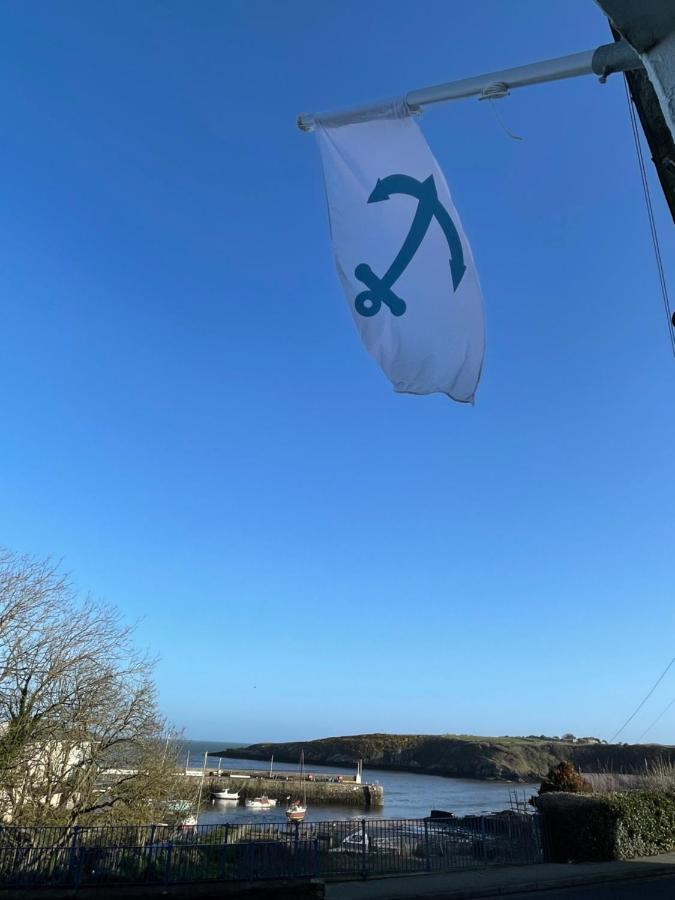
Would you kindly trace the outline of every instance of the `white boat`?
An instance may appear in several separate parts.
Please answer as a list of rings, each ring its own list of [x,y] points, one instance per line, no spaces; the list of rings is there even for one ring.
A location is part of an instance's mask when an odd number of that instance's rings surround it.
[[[271,809],[277,805],[277,800],[269,798],[265,795],[251,799],[247,799],[245,802],[246,807],[252,809]]]
[[[216,790],[212,791],[212,797],[214,800],[218,800],[239,801],[239,791],[230,791],[226,789],[224,790]]]
[[[289,805],[286,810],[286,816],[289,822],[302,822],[306,816],[307,808],[298,799]]]
[[[286,816],[289,822],[303,822],[307,812],[306,791],[306,783],[304,773],[304,751],[301,751],[300,762],[300,778],[302,782],[303,792],[303,798],[302,803],[298,798],[289,804],[286,810]]]

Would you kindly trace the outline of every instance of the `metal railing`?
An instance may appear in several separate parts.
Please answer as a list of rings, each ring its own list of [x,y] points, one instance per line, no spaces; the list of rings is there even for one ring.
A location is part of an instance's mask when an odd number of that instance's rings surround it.
[[[367,819],[316,824],[312,836],[318,841],[321,877],[329,878],[365,877],[376,875],[449,871],[497,865],[536,863],[542,860],[541,841],[537,816],[520,816],[393,820]]]
[[[535,863],[543,859],[538,817],[513,815],[438,819],[362,819],[297,823],[265,823],[204,825],[182,830],[163,825],[76,827],[72,828],[0,826],[0,885],[65,885],[74,886],[119,883],[136,884],[143,883],[170,884],[203,881],[239,881],[318,877],[340,880],[378,875],[447,871],[498,865]]]

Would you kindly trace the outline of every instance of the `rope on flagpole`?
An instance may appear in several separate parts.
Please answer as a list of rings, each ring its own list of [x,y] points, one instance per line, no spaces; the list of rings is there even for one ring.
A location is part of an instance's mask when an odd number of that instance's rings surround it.
[[[662,297],[666,314],[667,326],[673,355],[675,358],[675,316],[671,308],[658,237],[652,203],[636,118],[634,106],[631,97],[627,79],[624,73],[624,84],[629,111],[631,125],[636,151],[653,245]]]
[[[498,110],[494,104],[494,99],[487,94],[479,99],[483,100],[484,99],[488,101],[488,105],[493,113],[496,121],[506,135],[506,136],[515,141],[523,141],[524,138],[514,133],[509,129],[500,115]]]

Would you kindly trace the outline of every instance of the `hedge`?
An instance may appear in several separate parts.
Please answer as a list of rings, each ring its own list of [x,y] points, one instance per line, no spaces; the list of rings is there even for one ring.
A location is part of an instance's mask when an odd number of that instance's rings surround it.
[[[675,791],[636,790],[625,792],[584,795],[564,793],[548,793],[535,798],[535,804],[542,817],[544,844],[548,860],[556,862],[613,860],[652,855],[675,850]]]

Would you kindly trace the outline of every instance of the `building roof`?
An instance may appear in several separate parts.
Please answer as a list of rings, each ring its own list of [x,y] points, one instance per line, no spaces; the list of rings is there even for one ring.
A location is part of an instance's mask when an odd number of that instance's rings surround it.
[[[675,29],[675,4],[670,0],[596,0],[609,19],[614,29],[622,34],[625,39],[640,53],[648,51]]]

